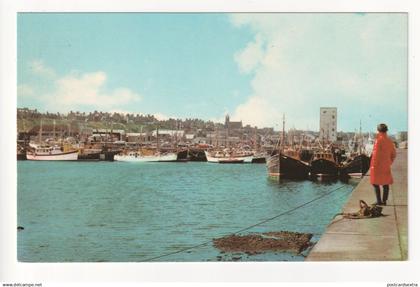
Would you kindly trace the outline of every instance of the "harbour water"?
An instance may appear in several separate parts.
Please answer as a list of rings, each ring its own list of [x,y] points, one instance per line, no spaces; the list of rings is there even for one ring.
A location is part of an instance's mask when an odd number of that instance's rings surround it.
[[[325,183],[306,181],[285,181],[280,184],[267,178],[267,172],[264,164],[223,165],[202,162],[174,163],[149,163],[139,164],[116,162],[46,162],[18,161],[18,225],[25,228],[18,232],[18,260],[26,262],[139,262],[151,260],[158,261],[215,261],[228,260],[251,261],[303,261],[305,256],[281,252],[272,252],[256,255],[236,254],[222,254],[211,244],[211,239],[227,235],[277,215],[336,189],[331,194],[275,219],[247,230],[242,234],[282,230],[314,233],[313,241],[317,241],[331,219],[340,210],[356,183],[346,184],[340,181]],[[202,243],[208,243],[181,253],[176,251]],[[155,258],[172,252],[172,255]]]

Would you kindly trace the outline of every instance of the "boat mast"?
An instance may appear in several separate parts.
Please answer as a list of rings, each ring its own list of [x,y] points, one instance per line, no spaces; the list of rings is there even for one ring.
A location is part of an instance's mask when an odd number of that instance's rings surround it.
[[[218,128],[216,125],[216,147],[218,150],[219,146],[219,137]]]
[[[362,152],[362,146],[363,142],[362,135],[362,125],[361,120],[360,118],[359,129],[359,154],[363,153]]]
[[[256,152],[258,150],[257,135],[257,127],[255,127],[254,132],[254,148]]]
[[[156,146],[158,152],[159,149],[159,129],[157,126],[156,131]]]
[[[285,138],[285,115],[283,112],[283,122],[282,137],[282,150],[284,150]]]
[[[171,137],[172,145],[174,145],[172,146],[177,145],[178,130],[178,121],[176,121],[176,126],[175,139],[175,143],[173,142],[173,138],[174,136]],[[176,149],[176,146],[175,147]]]
[[[39,143],[42,144],[42,120],[41,118],[40,123],[39,138]]]
[[[54,118],[53,123],[53,138],[55,142],[56,138],[56,134],[55,130],[56,126],[56,122]]]
[[[229,140],[228,142],[229,136],[229,122],[227,125],[225,140],[225,147],[228,148],[229,148]]]
[[[140,131],[139,136],[137,142],[137,153],[139,151],[140,147],[141,138],[142,132],[142,126],[140,126]]]

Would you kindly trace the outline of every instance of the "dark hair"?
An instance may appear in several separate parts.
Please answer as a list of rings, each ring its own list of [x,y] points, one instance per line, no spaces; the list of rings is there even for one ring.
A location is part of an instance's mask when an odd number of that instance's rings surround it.
[[[382,123],[378,125],[377,128],[378,132],[387,132],[388,130],[388,128],[386,124]]]

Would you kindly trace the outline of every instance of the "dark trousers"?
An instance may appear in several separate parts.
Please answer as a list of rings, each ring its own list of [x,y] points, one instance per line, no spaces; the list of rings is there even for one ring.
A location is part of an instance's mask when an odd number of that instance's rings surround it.
[[[374,187],[377,203],[386,203],[387,199],[388,201],[389,189],[389,185],[383,185],[383,196],[381,201],[380,190],[380,186],[378,185],[373,185]]]

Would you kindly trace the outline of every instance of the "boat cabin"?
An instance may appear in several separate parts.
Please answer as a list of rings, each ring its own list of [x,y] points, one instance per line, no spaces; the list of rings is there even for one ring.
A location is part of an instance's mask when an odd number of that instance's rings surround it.
[[[321,151],[316,151],[313,156],[312,161],[320,159],[328,160],[334,162],[335,162],[335,159],[332,153],[331,152]]]

